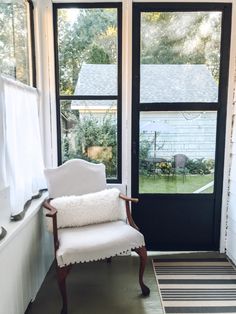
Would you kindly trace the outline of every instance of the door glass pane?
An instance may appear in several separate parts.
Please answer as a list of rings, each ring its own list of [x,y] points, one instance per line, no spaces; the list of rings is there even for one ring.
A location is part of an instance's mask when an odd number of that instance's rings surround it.
[[[140,86],[141,90],[140,95],[140,103],[167,102],[175,103],[178,102],[218,102],[218,93],[220,62],[221,20],[222,12],[141,12],[141,58],[140,62],[141,66],[140,73],[141,77]]]
[[[73,158],[80,158],[94,162],[101,162],[105,164],[108,179],[117,179],[117,105],[116,100],[109,100],[83,101],[77,100],[71,101],[61,101],[61,143],[62,163]]]
[[[139,193],[213,193],[214,179],[215,157],[216,125],[217,116],[216,112],[172,112],[140,112],[140,131],[139,154]]]
[[[90,8],[88,9],[74,8],[68,9],[58,9],[58,46],[60,95],[117,95],[117,59],[118,53],[117,8]]]

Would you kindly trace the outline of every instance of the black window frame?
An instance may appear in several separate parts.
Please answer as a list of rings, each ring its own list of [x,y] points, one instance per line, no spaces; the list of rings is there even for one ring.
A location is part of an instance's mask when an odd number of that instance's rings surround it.
[[[55,73],[56,91],[56,105],[57,127],[57,159],[58,165],[62,165],[61,137],[60,105],[60,100],[117,100],[117,175],[116,179],[107,179],[107,183],[122,183],[122,4],[121,2],[111,3],[112,2],[102,3],[98,2],[96,3],[53,3],[53,18],[54,40]],[[59,69],[58,46],[58,15],[57,13],[59,9],[65,9],[67,8],[78,8],[82,9],[103,8],[113,8],[117,9],[117,23],[118,27],[117,32],[118,52],[117,57],[117,68],[118,72],[117,83],[117,95],[97,95],[99,96],[87,95],[80,96],[76,95],[60,95],[60,82]]]
[[[34,4],[32,0],[26,0],[27,4],[28,2],[29,12],[29,19],[30,37],[31,55],[31,62],[30,67],[32,78],[32,86],[36,88],[37,86],[37,82],[36,73],[37,75],[36,68],[36,61],[35,42],[35,35],[34,16]]]

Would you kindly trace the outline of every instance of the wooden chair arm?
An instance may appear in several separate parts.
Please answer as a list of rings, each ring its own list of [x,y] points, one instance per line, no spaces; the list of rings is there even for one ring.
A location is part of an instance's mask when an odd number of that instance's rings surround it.
[[[137,225],[135,223],[132,217],[131,210],[130,211],[130,206],[129,202],[131,202],[129,201],[137,203],[139,200],[136,198],[131,198],[126,196],[121,193],[120,193],[119,197],[124,200],[125,200],[126,208],[126,213],[128,221],[130,225],[131,226],[137,230],[139,231],[139,229]]]
[[[50,200],[52,199],[47,199],[49,200],[44,201],[43,206],[44,207],[50,211],[50,212],[45,215],[48,217],[52,217],[56,215],[57,213],[56,207],[55,209],[50,203]]]
[[[119,195],[120,198],[126,201],[130,201],[136,203],[140,200],[137,198],[131,198],[121,193]]]
[[[52,218],[53,229],[54,245],[55,255],[56,257],[56,252],[59,247],[58,233],[57,222],[57,212],[56,208],[55,208],[50,204],[50,200],[52,199],[49,199],[45,201],[44,200],[43,207],[49,210],[50,212],[47,213],[46,216]]]

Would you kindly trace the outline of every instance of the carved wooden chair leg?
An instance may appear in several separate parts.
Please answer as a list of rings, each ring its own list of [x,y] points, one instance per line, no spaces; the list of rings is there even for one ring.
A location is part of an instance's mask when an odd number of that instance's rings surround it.
[[[140,259],[139,277],[139,282],[142,292],[143,296],[148,296],[150,293],[150,289],[144,284],[143,280],[143,276],[147,260],[147,252],[145,246],[141,247],[133,250],[139,255]]]
[[[106,259],[107,263],[107,264],[111,264],[112,260],[112,257]]]
[[[66,278],[69,272],[70,268],[69,266],[67,266],[60,268],[61,267],[57,267],[57,275],[58,283],[60,291],[62,298],[63,304],[61,312],[61,314],[67,314],[67,300],[66,283]]]

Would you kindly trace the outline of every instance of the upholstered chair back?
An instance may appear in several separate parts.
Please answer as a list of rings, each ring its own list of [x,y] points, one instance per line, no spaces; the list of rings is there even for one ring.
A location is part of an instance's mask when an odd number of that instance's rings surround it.
[[[73,159],[66,162],[62,165],[56,168],[52,169],[45,169],[44,173],[47,181],[48,190],[50,198],[56,198],[61,196],[80,195],[89,193],[98,192],[106,189],[106,183],[105,166],[102,164],[95,164],[85,161],[81,159]]]

